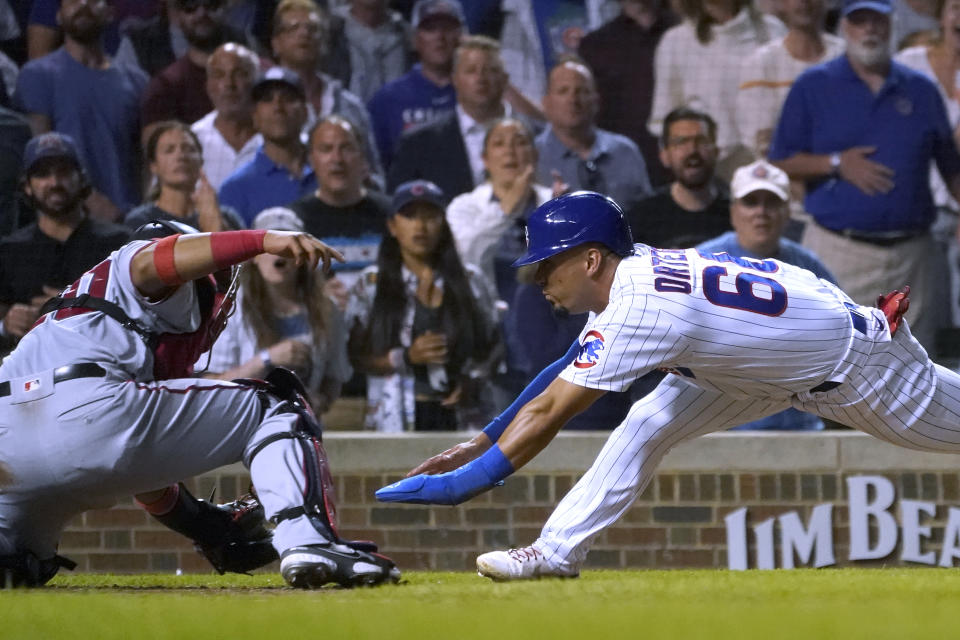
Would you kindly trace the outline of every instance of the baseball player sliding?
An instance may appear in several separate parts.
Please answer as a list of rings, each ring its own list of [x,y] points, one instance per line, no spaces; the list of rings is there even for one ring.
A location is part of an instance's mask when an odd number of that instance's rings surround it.
[[[532,214],[528,223],[528,251],[515,265],[537,264],[536,280],[554,308],[595,314],[567,355],[543,371],[508,409],[474,438],[423,462],[404,479],[377,492],[379,500],[456,505],[489,488],[528,462],[549,443],[565,422],[607,391],[623,391],[636,379],[655,367],[670,372],[655,390],[637,402],[614,431],[590,469],[557,506],[538,538],[530,547],[482,554],[477,561],[479,573],[497,580],[577,575],[594,536],[621,516],[649,482],[662,456],[681,441],[767,416],[791,406],[832,419],[898,445],[927,451],[960,451],[960,376],[931,362],[900,317],[907,307],[906,290],[882,297],[879,309],[856,305],[841,290],[807,271],[775,260],[757,260],[686,250],[661,250],[631,243],[631,233],[617,204],[593,192],[576,192],[546,203]]]
[[[316,587],[332,581],[347,586],[398,580],[400,571],[370,543],[343,541],[336,533],[332,486],[316,420],[306,407],[301,387],[291,373],[268,376],[267,383],[216,381],[192,377],[192,363],[209,348],[225,325],[233,299],[219,293],[212,275],[264,252],[325,268],[341,255],[306,233],[269,231],[240,231],[205,234],[171,232],[172,222],[150,225],[137,234],[164,237],[130,242],[90,270],[41,310],[42,316],[0,367],[0,586],[42,585],[70,561],[55,555],[64,524],[84,510],[109,506],[121,497],[137,494],[144,507],[161,521],[216,552],[211,559],[220,570],[250,569],[280,556],[282,577],[294,587]],[[276,523],[270,553],[263,552],[265,529],[238,530],[237,521],[258,525],[243,508],[235,519],[215,506],[191,497],[175,481],[242,460],[249,468],[266,516]],[[249,551],[256,558],[236,558]]]

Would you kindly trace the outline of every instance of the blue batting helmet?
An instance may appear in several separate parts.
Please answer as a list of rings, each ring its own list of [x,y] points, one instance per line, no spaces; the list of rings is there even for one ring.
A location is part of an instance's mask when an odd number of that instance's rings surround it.
[[[618,255],[625,257],[633,254],[633,242],[630,227],[621,209],[613,199],[598,193],[589,191],[576,191],[544,203],[531,214],[527,222],[527,253],[512,264],[517,267],[541,261],[563,251],[588,242],[601,243]]]

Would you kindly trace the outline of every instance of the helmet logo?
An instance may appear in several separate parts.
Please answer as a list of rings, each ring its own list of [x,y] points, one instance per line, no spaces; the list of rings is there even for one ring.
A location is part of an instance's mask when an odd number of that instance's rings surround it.
[[[598,331],[594,330],[590,330],[585,335],[577,356],[573,364],[575,368],[589,368],[598,364],[601,354],[605,347],[605,340],[602,334]]]
[[[768,177],[769,172],[767,170],[765,166],[761,165],[757,165],[752,172],[753,176],[760,179],[764,179]]]

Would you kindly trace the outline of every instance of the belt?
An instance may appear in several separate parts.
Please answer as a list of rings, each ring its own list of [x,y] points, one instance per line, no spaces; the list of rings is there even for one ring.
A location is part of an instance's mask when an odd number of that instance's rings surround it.
[[[93,363],[78,363],[60,367],[55,370],[53,376],[54,383],[58,383],[80,378],[93,377],[102,377],[106,376],[106,371],[100,365]],[[5,397],[11,395],[11,385],[10,381],[0,382],[0,397]]]
[[[817,225],[831,233],[848,239],[881,247],[891,247],[917,238],[926,235],[927,231],[907,232],[897,232],[872,234],[850,229],[843,229],[839,230],[831,229],[822,225]]]
[[[848,310],[850,314],[854,329],[862,334],[866,335],[866,318],[854,307],[848,306]],[[810,389],[810,393],[819,393],[829,391],[841,385],[841,382],[833,381],[826,381]]]

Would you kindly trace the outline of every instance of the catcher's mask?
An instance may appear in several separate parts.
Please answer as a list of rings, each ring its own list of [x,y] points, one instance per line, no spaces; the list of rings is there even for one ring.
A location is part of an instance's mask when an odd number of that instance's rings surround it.
[[[198,300],[203,318],[211,318],[206,324],[204,335],[198,349],[198,355],[208,351],[225,328],[230,317],[235,311],[235,300],[239,283],[240,264],[228,268],[217,271],[210,276],[196,280]],[[163,220],[157,219],[143,225],[134,232],[132,240],[154,240],[178,234],[196,234],[201,232],[197,229],[177,220]]]

